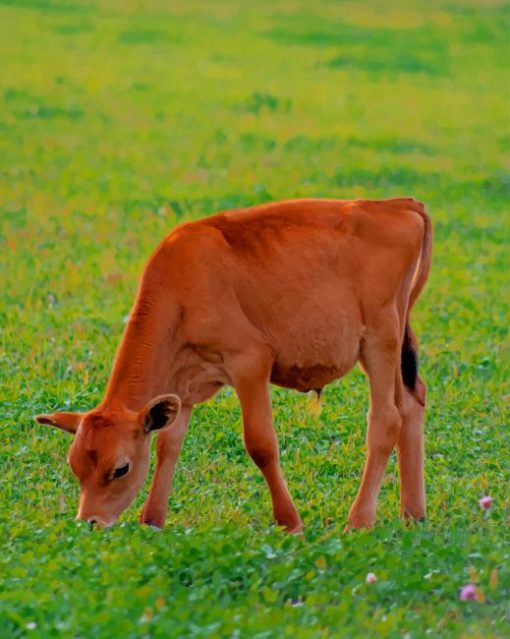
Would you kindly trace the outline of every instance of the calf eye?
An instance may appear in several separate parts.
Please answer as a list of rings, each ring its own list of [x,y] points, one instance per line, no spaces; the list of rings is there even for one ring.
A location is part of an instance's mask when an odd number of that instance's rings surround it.
[[[113,479],[121,477],[126,474],[129,470],[129,463],[127,463],[115,469],[113,475]]]

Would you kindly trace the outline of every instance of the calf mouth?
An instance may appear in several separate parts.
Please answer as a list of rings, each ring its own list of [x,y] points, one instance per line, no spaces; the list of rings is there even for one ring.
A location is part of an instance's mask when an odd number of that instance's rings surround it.
[[[103,517],[95,515],[85,516],[77,515],[75,519],[78,521],[85,521],[89,524],[89,529],[92,530],[95,528],[102,529],[109,529],[113,527],[116,520],[108,520]]]

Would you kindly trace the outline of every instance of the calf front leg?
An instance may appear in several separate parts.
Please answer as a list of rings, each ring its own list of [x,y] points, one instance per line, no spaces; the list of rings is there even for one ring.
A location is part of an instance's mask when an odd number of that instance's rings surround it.
[[[271,496],[275,522],[289,532],[299,532],[302,528],[301,519],[290,495],[282,472],[279,460],[279,448],[273,422],[269,390],[269,375],[255,375],[250,378],[238,379],[234,385],[241,404],[243,418],[244,440],[247,451],[254,462],[261,471],[268,486]]]
[[[163,528],[168,508],[168,499],[172,486],[173,478],[177,462],[184,438],[187,431],[192,407],[183,406],[177,419],[169,429],[160,431],[157,436],[157,459],[154,477],[149,494],[140,517],[141,523]]]

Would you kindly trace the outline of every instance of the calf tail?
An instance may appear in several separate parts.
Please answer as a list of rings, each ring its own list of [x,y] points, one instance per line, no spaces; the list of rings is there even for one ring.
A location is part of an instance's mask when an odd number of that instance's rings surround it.
[[[414,277],[411,290],[408,307],[408,316],[414,304],[424,287],[428,278],[431,266],[432,248],[432,225],[430,217],[427,213],[424,205],[420,202],[413,200],[413,204],[410,208],[422,218],[424,225],[424,230],[420,260],[419,264]]]
[[[420,403],[424,403],[425,389],[424,385],[418,378],[418,347],[416,338],[410,326],[409,319],[410,311],[425,285],[430,271],[432,248],[432,224],[423,204],[413,201],[412,210],[420,215],[424,223],[424,230],[420,260],[414,276],[409,301],[401,354],[401,371],[404,384],[416,397]]]
[[[416,340],[408,323],[406,323],[401,354],[401,366],[402,378],[405,385],[411,392],[415,390],[418,374],[418,357]]]

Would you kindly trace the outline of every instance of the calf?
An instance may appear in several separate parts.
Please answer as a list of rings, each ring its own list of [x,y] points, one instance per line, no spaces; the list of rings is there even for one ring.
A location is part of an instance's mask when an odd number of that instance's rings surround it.
[[[422,204],[410,198],[381,200],[294,200],[230,211],[178,226],[166,237],[148,260],[103,399],[99,406],[85,413],[58,412],[35,417],[39,423],[52,425],[75,435],[68,461],[82,488],[77,518],[110,527],[144,484],[149,465],[151,431],[157,431],[157,462],[152,486],[141,516],[142,523],[163,527],[174,472],[193,406],[210,398],[224,385],[233,386],[241,404],[246,449],[268,483],[276,523],[292,533],[303,527],[282,473],[269,393],[269,383],[301,391],[318,390],[349,372],[358,361],[368,376],[370,388],[367,442],[368,452],[359,491],[348,517],[348,528],[372,527],[378,495],[390,452],[397,446],[403,516],[419,519],[425,516],[423,465],[423,426],[425,386],[418,376],[416,343],[409,324],[409,314],[426,281],[431,263],[431,222]]]

